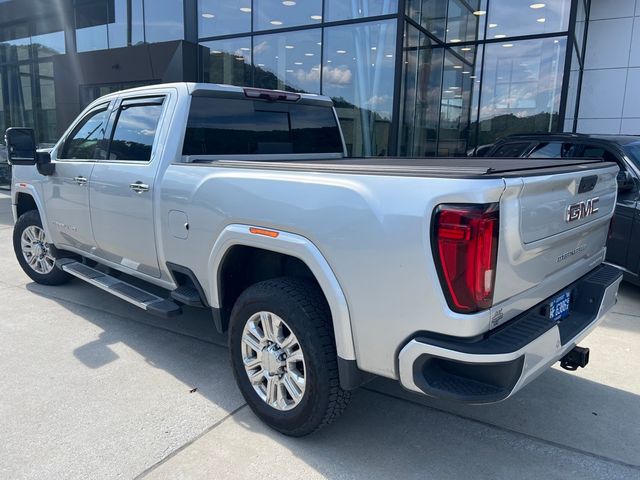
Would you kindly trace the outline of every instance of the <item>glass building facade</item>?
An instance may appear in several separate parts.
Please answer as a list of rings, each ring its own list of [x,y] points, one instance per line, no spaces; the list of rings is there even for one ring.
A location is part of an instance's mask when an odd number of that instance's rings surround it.
[[[0,0],[0,132],[10,126],[34,126],[40,143],[53,143],[80,108],[102,94],[127,87],[176,80],[201,81],[325,94],[334,100],[351,156],[456,156],[468,154],[506,134],[520,132],[575,131],[589,6],[586,0],[547,0],[537,3],[532,0],[54,0]]]

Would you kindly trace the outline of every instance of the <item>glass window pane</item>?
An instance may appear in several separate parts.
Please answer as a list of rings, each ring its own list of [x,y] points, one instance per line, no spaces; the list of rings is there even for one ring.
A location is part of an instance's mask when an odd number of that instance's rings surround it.
[[[478,99],[478,90],[475,83],[480,71],[481,47],[463,47],[465,56],[459,55],[457,49],[446,49],[444,63],[442,94],[438,143],[438,154],[442,156],[458,155],[463,156],[473,153],[473,149],[476,145],[475,140],[475,121],[477,117]]]
[[[94,159],[97,146],[100,141],[104,138],[107,119],[106,111],[106,107],[99,109],[87,114],[75,128],[66,141],[64,151],[60,158],[69,159]]]
[[[335,21],[349,19],[382,15],[397,13],[398,5],[397,0],[353,0],[349,1],[341,0],[325,0],[325,13],[326,21]]]
[[[199,0],[198,4],[199,24],[199,37],[202,38],[227,34],[251,32],[251,0],[245,0],[226,2],[222,2],[218,0]]]
[[[144,43],[144,29],[143,0],[131,0],[132,8],[131,27],[132,33],[131,44],[134,45]]]
[[[513,133],[553,131],[557,128],[566,41],[564,37],[501,43],[493,43],[485,46],[485,54],[480,111],[479,144],[493,143],[499,137]]]
[[[147,104],[123,104],[120,109],[110,144],[108,158],[110,160],[149,161],[151,157],[153,143],[163,105],[159,103],[149,103]]]
[[[321,29],[314,29],[302,31],[258,36],[254,37],[254,48],[255,86],[265,88],[315,93],[320,93]]]
[[[56,119],[56,110],[55,93],[53,71],[53,64],[49,62],[38,63],[38,80],[40,91],[40,124],[37,130],[38,140],[41,143],[55,143],[58,137],[56,129],[57,124]]]
[[[571,2],[564,0],[547,0],[543,3],[537,3],[530,0],[491,0],[487,17],[488,27],[487,38],[501,38],[511,36],[549,33],[567,31]]]
[[[573,48],[572,55],[571,66],[568,79],[569,84],[567,92],[567,96],[565,112],[565,121],[563,130],[567,132],[572,132],[573,130],[574,119],[576,118],[577,98],[580,73],[580,66],[575,48]]]
[[[43,58],[59,54],[65,54],[65,39],[64,32],[60,31],[50,33],[32,36],[31,41],[37,50],[37,55],[39,58]]]
[[[582,55],[583,46],[584,40],[585,27],[586,19],[586,8],[584,0],[577,0],[577,10],[575,32],[575,36],[577,48],[580,55]]]
[[[447,0],[406,0],[406,12],[409,17],[439,39],[444,41],[447,15]]]
[[[344,132],[349,154],[355,156],[388,155],[388,144],[392,113],[395,57],[396,20],[383,21],[325,28],[323,78],[323,93],[333,98]]]
[[[484,32],[484,20],[486,16],[486,1],[474,0],[467,1],[459,0],[450,0],[448,7],[446,37],[447,43],[456,43],[470,41],[474,41],[482,37],[481,33]]]
[[[109,1],[108,16],[108,38],[109,48],[127,47],[127,0],[114,0]]]
[[[404,64],[402,86],[402,107],[400,133],[400,156],[434,156],[437,152],[437,139],[440,108],[440,98],[443,62],[443,48],[433,47],[433,42],[411,25],[407,25],[407,32],[404,50]]]
[[[181,0],[145,0],[144,7],[145,31],[145,38],[146,42],[151,43],[183,39],[184,37],[184,21],[183,14],[184,2]]]
[[[28,24],[18,24],[0,28],[0,62],[16,62],[22,60],[26,60],[30,58],[30,41]]]
[[[192,102],[183,149],[184,155],[232,155],[255,154],[293,154],[342,152],[342,145],[340,135],[333,111],[327,107],[279,103],[273,107],[269,102],[248,100],[195,97]]]
[[[108,35],[107,31],[108,13],[107,3],[105,0],[93,1],[86,1],[77,4],[75,10],[76,34],[77,52],[83,52],[104,49],[108,49]]]
[[[254,30],[263,30],[289,27],[298,25],[313,24],[319,24],[322,20],[322,0],[299,0],[295,1],[269,0],[254,0]]]
[[[209,82],[245,86],[249,86],[252,84],[251,63],[251,37],[244,37],[244,38],[204,42],[201,44],[209,49],[210,53],[209,58],[208,71],[205,75]]]

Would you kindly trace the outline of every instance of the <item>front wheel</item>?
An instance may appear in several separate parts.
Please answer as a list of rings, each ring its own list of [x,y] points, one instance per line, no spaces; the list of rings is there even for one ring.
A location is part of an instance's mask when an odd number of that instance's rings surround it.
[[[58,285],[68,282],[71,277],[65,272],[55,267],[56,255],[56,248],[50,244],[47,238],[39,214],[35,209],[21,215],[15,225],[13,233],[13,244],[16,257],[24,272],[35,282],[47,285]]]
[[[256,415],[268,425],[286,435],[295,436],[306,435],[335,420],[342,413],[348,402],[351,393],[340,388],[338,374],[337,357],[329,308],[318,287],[310,281],[293,278],[282,278],[261,282],[250,287],[238,298],[231,315],[229,338],[231,359],[236,380],[243,396]]]

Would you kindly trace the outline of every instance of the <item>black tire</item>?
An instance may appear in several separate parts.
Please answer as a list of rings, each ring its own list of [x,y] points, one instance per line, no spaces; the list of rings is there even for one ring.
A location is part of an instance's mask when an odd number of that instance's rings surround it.
[[[313,282],[296,278],[283,277],[258,283],[245,290],[237,300],[231,314],[229,333],[230,354],[234,375],[239,388],[251,409],[265,423],[283,434],[297,437],[307,435],[337,419],[349,403],[350,393],[340,387],[335,343],[329,308],[325,299],[318,287]],[[243,363],[242,340],[244,326],[253,315],[262,311],[271,312],[280,317],[295,335],[304,354],[306,384],[304,393],[298,404],[290,410],[279,410],[266,403],[256,392],[249,379]]]
[[[32,210],[20,216],[14,227],[13,236],[13,241],[14,251],[19,264],[25,273],[35,282],[46,285],[60,285],[69,281],[72,277],[65,272],[54,266],[48,273],[40,273],[33,269],[26,259],[22,251],[21,238],[24,231],[31,226],[35,226],[42,229],[42,223],[38,211]],[[49,249],[50,254],[53,258],[57,258],[57,251],[53,245],[47,244]]]

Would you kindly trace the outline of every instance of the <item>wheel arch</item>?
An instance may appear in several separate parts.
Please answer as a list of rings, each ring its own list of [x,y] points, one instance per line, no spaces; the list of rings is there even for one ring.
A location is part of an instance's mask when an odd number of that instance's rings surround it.
[[[267,256],[262,258],[265,262],[288,261],[286,268],[303,276],[310,276],[316,281],[325,297],[330,308],[338,358],[355,362],[355,354],[349,310],[345,295],[335,275],[327,261],[317,247],[308,239],[297,234],[269,229],[275,236],[252,233],[253,226],[233,224],[226,227],[215,243],[209,259],[208,270],[213,276],[208,292],[211,306],[223,315],[226,309],[230,309],[229,301],[237,292],[237,288],[229,294],[228,287],[225,293],[225,276],[229,267],[229,261],[245,253],[249,253],[249,258],[258,251],[262,252]]]
[[[48,223],[46,217],[46,212],[40,198],[39,198],[33,185],[23,184],[18,184],[15,189],[12,203],[14,222],[17,221],[20,216],[31,210],[37,210],[42,222],[43,228],[48,238],[52,238]]]

